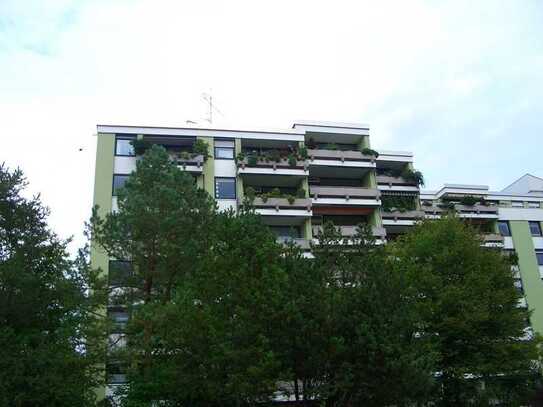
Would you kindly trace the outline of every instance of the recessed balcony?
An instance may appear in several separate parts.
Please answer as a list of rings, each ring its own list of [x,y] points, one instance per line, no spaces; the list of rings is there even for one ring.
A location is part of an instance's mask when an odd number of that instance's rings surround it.
[[[410,192],[417,193],[420,191],[418,186],[415,182],[406,180],[403,177],[399,176],[398,177],[386,175],[377,175],[376,178],[378,185],[378,189],[382,191],[387,191]]]
[[[339,186],[330,186],[310,185],[310,195],[312,198],[314,205],[349,205],[372,206],[377,207],[381,204],[380,197],[380,191],[374,188]]]
[[[370,155],[363,155],[360,151],[319,149],[308,149],[309,163],[310,166],[358,167],[367,168],[375,168],[375,157]]]
[[[383,224],[385,226],[413,226],[416,222],[424,217],[424,211],[412,210],[414,211],[403,211],[405,212],[398,211],[382,212]]]
[[[291,160],[287,158],[281,158],[276,161],[267,159],[261,157],[255,158],[247,157],[237,162],[238,170],[238,175],[283,175],[306,176],[308,175],[308,167],[306,162],[297,159]]]
[[[294,199],[282,198],[267,198],[255,197],[252,203],[256,213],[265,216],[299,217],[312,217],[312,203],[310,199],[302,199],[298,198]]]
[[[498,219],[498,207],[489,206],[481,205],[465,205],[457,204],[453,207],[457,213],[459,217],[463,218],[484,219]]]
[[[342,237],[347,238],[351,238],[356,236],[358,229],[358,225],[342,225],[334,227],[340,232]],[[381,227],[377,227],[373,226],[372,229],[372,234],[375,238],[383,241],[386,235],[386,230]],[[323,225],[312,225],[312,232],[314,237],[323,230]]]
[[[503,248],[504,246],[504,237],[498,234],[484,234],[482,237],[483,241],[482,245],[483,247],[496,248]]]

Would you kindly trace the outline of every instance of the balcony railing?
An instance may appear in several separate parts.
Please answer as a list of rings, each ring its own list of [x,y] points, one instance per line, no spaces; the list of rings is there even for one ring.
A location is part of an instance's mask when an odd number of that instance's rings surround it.
[[[489,215],[498,215],[498,207],[489,206],[481,205],[476,205],[470,206],[466,205],[456,204],[454,207],[457,212],[462,215],[462,214]]]
[[[311,161],[318,160],[325,160],[346,162],[353,161],[364,161],[374,163],[376,158],[373,156],[363,154],[359,151],[346,151],[338,150],[316,149],[308,149],[308,155]]]
[[[384,219],[401,220],[413,220],[420,219],[424,217],[424,212],[422,211],[415,210],[413,211],[407,211],[403,212],[399,211],[392,211],[388,212],[384,211],[382,213],[382,218]]]
[[[276,209],[278,211],[282,209],[304,209],[311,212],[311,207],[312,203],[310,199],[304,198],[298,198],[290,201],[286,198],[269,198],[265,200],[259,197],[257,197],[253,200],[252,205],[256,208]]]
[[[238,167],[243,170],[251,168],[261,168],[270,169],[274,171],[281,169],[298,169],[307,170],[307,165],[306,161],[296,161],[296,165],[291,165],[287,158],[282,158],[279,162],[267,160],[260,158],[257,159],[255,165],[249,165],[249,159],[245,157],[245,159],[237,163]]]
[[[498,244],[503,245],[505,240],[504,237],[498,234],[484,234],[483,237],[483,243],[486,244]]]
[[[379,200],[380,196],[380,190],[372,188],[356,187],[332,186],[322,186],[312,185],[310,188],[310,194],[314,199],[325,198],[342,198],[348,200],[352,198],[355,199],[372,199]]]
[[[358,226],[352,225],[346,226],[336,226],[336,229],[340,232],[343,237],[352,237],[357,234]],[[372,227],[372,234],[374,237],[383,239],[386,234],[386,230],[381,227]],[[313,225],[312,228],[313,236],[316,236],[323,229],[323,225]]]
[[[416,182],[405,180],[404,178],[385,175],[377,175],[376,177],[377,183],[380,185],[397,186],[414,186],[418,188],[418,184]]]

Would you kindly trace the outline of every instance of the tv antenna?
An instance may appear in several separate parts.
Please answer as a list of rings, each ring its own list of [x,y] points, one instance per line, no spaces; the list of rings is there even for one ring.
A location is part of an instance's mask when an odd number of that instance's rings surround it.
[[[211,124],[212,124],[213,120],[213,113],[214,111],[222,116],[224,116],[222,112],[217,108],[213,101],[213,96],[210,89],[210,93],[202,93],[201,97],[208,105],[208,116],[205,120]]]

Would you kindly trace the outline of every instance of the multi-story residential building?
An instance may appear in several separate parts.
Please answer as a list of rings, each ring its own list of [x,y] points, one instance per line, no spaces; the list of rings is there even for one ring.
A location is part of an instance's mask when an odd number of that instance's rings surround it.
[[[136,166],[136,155],[131,141],[137,139],[164,146],[178,166],[195,177],[195,182],[215,198],[220,210],[237,209],[248,199],[280,241],[293,240],[311,256],[310,245],[325,222],[332,220],[346,238],[354,234],[359,223],[369,224],[378,242],[386,242],[404,232],[422,218],[438,218],[453,207],[460,216],[480,228],[486,246],[497,247],[518,253],[519,261],[515,269],[518,287],[525,295],[526,300],[522,305],[535,309],[531,323],[536,331],[543,333],[543,276],[543,239],[541,233],[543,190],[543,179],[527,175],[500,192],[489,192],[486,186],[446,185],[438,191],[419,191],[420,175],[413,169],[413,155],[409,152],[371,151],[368,125],[303,121],[294,123],[291,129],[278,131],[189,128],[142,127],[99,125],[97,150],[94,203],[100,206],[100,213],[104,214],[116,209],[116,192]],[[96,249],[92,249],[92,263],[109,273],[111,285],[116,286],[118,273],[130,265],[110,258]],[[122,345],[122,328],[128,317],[122,307],[110,304],[107,311],[119,328],[111,333],[111,342]],[[125,376],[111,364],[108,378],[111,384],[122,382]],[[209,158],[205,160],[201,152],[202,141],[208,145]]]

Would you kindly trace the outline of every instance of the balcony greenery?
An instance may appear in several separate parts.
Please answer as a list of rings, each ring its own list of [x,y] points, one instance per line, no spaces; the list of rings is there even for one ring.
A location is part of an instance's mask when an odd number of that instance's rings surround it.
[[[381,198],[381,206],[383,211],[388,212],[397,211],[402,212],[411,211],[416,209],[416,205],[415,198],[412,196],[383,195],[382,195]]]
[[[379,155],[380,154],[376,151],[370,148],[363,148],[361,151],[361,152],[363,155],[374,156],[376,159]]]
[[[265,204],[269,198],[280,198],[287,199],[290,205],[294,204],[296,199],[305,199],[307,195],[305,189],[301,187],[297,189],[296,194],[283,193],[279,188],[274,188],[270,191],[266,193],[258,193],[255,189],[251,187],[247,187],[244,192],[247,201],[251,206],[254,202],[255,198],[260,198]]]
[[[200,155],[203,156],[205,162],[209,157],[209,144],[203,140],[197,138],[193,145],[192,151],[182,151],[176,155],[179,160],[190,160]],[[140,139],[135,139],[130,142],[134,149],[135,154],[139,156],[144,154],[151,146],[156,144],[151,142],[144,138],[138,138]]]
[[[419,186],[424,186],[424,178],[422,172],[405,167],[404,169],[383,169],[378,171],[378,174],[392,177],[401,178],[408,182],[413,183]]]
[[[290,167],[296,167],[299,161],[305,161],[308,157],[307,147],[300,147],[299,149],[281,150],[277,149],[269,150],[253,150],[249,152],[239,152],[236,156],[236,160],[238,164],[246,161],[246,165],[250,167],[257,166],[259,162],[272,163],[279,163],[286,160]]]

